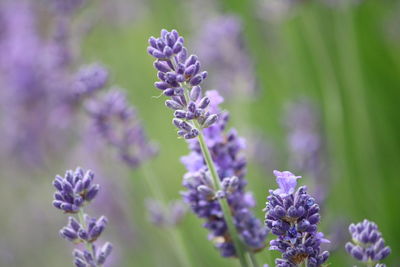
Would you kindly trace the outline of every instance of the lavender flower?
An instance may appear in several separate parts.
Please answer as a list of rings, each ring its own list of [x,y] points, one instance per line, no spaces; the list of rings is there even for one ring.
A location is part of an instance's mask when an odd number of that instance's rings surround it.
[[[2,79],[1,107],[6,115],[1,122],[5,135],[3,139],[7,146],[7,153],[12,156],[16,156],[22,162],[35,165],[43,160],[44,153],[43,149],[52,141],[51,135],[57,135],[56,131],[49,131],[53,104],[54,96],[49,89],[47,75],[53,76],[54,72],[49,71],[46,56],[45,42],[39,37],[37,26],[37,19],[31,5],[23,1],[5,1],[0,4],[0,18],[2,31],[0,37],[0,75]]]
[[[349,227],[349,231],[352,236],[352,242],[348,242],[345,247],[347,252],[358,261],[365,262],[371,264],[378,264],[375,266],[386,266],[383,264],[379,264],[378,261],[380,261],[387,257],[391,252],[390,246],[385,246],[385,242],[382,236],[381,231],[380,233],[377,226],[374,222],[368,221],[366,218],[364,221],[356,224],[351,224]]]
[[[108,80],[108,73],[107,69],[103,66],[99,64],[90,64],[92,65],[85,66],[80,69],[76,75],[75,80],[73,84],[73,90],[79,99],[80,98],[86,97],[91,95],[97,91],[105,86]]]
[[[302,100],[297,102],[291,103],[288,106],[286,113],[285,124],[287,125],[290,163],[292,167],[300,171],[305,172],[314,180],[312,184],[316,185],[313,191],[317,199],[318,203],[322,204],[326,197],[329,180],[329,174],[327,168],[327,155],[320,125],[320,118],[316,108],[308,100]]]
[[[74,129],[69,127],[76,118],[77,105],[74,94],[89,91],[88,87],[76,92],[72,88],[71,70],[72,62],[70,56],[72,50],[69,46],[70,20],[58,13],[49,18],[50,24],[55,26],[51,34],[45,33],[42,37],[39,27],[35,6],[27,1],[5,1],[0,4],[0,21],[1,25],[0,44],[0,67],[1,85],[3,89],[0,93],[0,107],[5,116],[0,118],[0,125],[4,131],[4,136],[0,136],[4,142],[7,156],[14,156],[26,165],[33,166],[41,165],[48,159],[52,152],[57,152],[65,148],[66,142]],[[51,1],[63,4],[71,4],[78,0],[66,1]],[[86,84],[89,79],[83,80]],[[83,81],[78,84],[82,85]]]
[[[97,184],[93,184],[94,173],[90,171],[84,172],[81,168],[77,168],[75,172],[68,170],[64,177],[57,175],[53,183],[53,184],[57,191],[54,195],[54,199],[53,204],[56,208],[60,209],[68,213],[77,213],[80,209],[86,202],[90,202],[97,194],[100,186]]]
[[[98,219],[89,216],[83,212],[83,205],[93,200],[99,190],[99,184],[93,184],[94,174],[90,171],[84,172],[79,166],[75,172],[68,170],[64,177],[57,175],[53,183],[54,186],[57,190],[54,196],[53,206],[68,213],[78,213],[78,220],[74,217],[70,216],[68,220],[68,225],[64,227],[60,230],[60,236],[69,241],[75,244],[83,243],[87,246],[83,251],[76,249],[74,251],[74,264],[78,267],[93,267],[102,266],[112,251],[112,246],[108,241],[99,249],[95,243],[104,230],[108,222],[106,217],[102,216]]]
[[[175,226],[180,223],[186,213],[187,209],[186,205],[181,201],[176,200],[169,203],[169,205],[165,208],[161,202],[157,200],[153,199],[147,199],[146,205],[150,222],[157,226],[162,227],[168,227]]]
[[[246,169],[246,159],[240,154],[244,147],[244,140],[238,136],[236,131],[233,129],[227,132],[224,131],[228,120],[228,112],[221,113],[218,106],[223,100],[219,94],[215,91],[209,91],[205,94],[211,101],[210,108],[211,112],[220,113],[220,120],[208,128],[204,130],[204,134],[208,147],[209,147],[219,175],[221,179],[222,191],[215,192],[210,179],[207,166],[206,167],[198,141],[190,140],[189,145],[191,150],[190,154],[181,159],[189,172],[185,174],[183,184],[188,190],[182,193],[184,199],[198,216],[206,220],[205,227],[211,231],[209,238],[214,241],[222,256],[227,257],[236,256],[233,244],[227,231],[227,226],[220,206],[218,202],[218,198],[223,197],[227,198],[234,218],[234,222],[238,232],[243,241],[251,251],[257,251],[263,248],[267,232],[258,219],[249,210],[256,204],[251,194],[245,192],[245,187],[247,183],[245,179]]]
[[[200,72],[200,63],[195,55],[189,55],[183,44],[183,38],[174,30],[170,32],[162,29],[160,38],[150,37],[148,51],[156,60],[154,65],[157,70],[160,81],[155,84],[157,88],[163,91],[164,95],[171,97],[166,103],[167,107],[175,110],[173,124],[179,129],[178,134],[188,140],[191,153],[182,159],[188,170],[184,177],[183,185],[188,189],[182,193],[185,202],[189,204],[193,212],[207,221],[204,225],[211,232],[209,237],[220,251],[221,255],[225,257],[238,256],[242,263],[244,260],[243,251],[239,248],[240,244],[237,235],[245,245],[246,250],[253,252],[260,250],[264,247],[264,241],[267,233],[261,222],[254,217],[249,209],[255,205],[252,196],[244,191],[246,184],[244,177],[246,163],[240,152],[244,145],[244,141],[237,134],[235,130],[224,133],[225,126],[228,120],[228,113],[220,111],[218,106],[224,99],[215,91],[210,91],[202,98],[200,84],[207,76],[207,72]],[[215,163],[216,171],[207,169],[213,168]],[[208,148],[202,149],[200,143]],[[199,140],[193,139],[199,135]]]
[[[274,171],[279,187],[277,190],[270,190],[270,194],[267,199],[268,201],[265,209],[266,213],[265,223],[271,232],[278,237],[270,242],[270,250],[279,250],[282,254],[282,259],[276,259],[275,263],[280,267],[292,267],[299,266],[302,262],[307,262],[307,266],[312,267],[321,266],[328,258],[329,252],[325,251],[321,253],[320,248],[321,243],[330,242],[324,238],[322,233],[317,231],[317,225],[320,220],[319,207],[312,196],[308,195],[306,186],[299,187],[295,192],[298,177],[287,171],[284,172]]]
[[[156,155],[157,151],[156,146],[148,141],[146,134],[138,119],[135,111],[127,102],[126,97],[120,90],[114,89],[101,97],[93,100],[87,104],[87,109],[93,122],[93,125],[98,134],[111,145],[116,148],[121,159],[134,169],[142,162]]]
[[[160,81],[155,83],[156,88],[162,90],[165,95],[172,98],[165,102],[166,106],[174,110],[174,116],[173,123],[178,129],[178,135],[188,139],[196,138],[199,134],[200,129],[187,122],[195,121],[203,128],[207,128],[218,120],[218,116],[206,110],[211,100],[207,97],[201,97],[201,89],[200,85],[207,76],[207,71],[200,72],[200,63],[196,55],[188,55],[187,49],[183,46],[184,40],[175,29],[170,32],[166,30],[162,30],[160,39],[152,37],[148,40],[150,45],[147,50],[149,54],[156,58],[154,66],[158,71],[158,77]],[[190,89],[190,93],[185,91]]]
[[[217,88],[226,98],[241,97],[251,97],[255,95],[257,87],[254,72],[255,72],[244,41],[242,21],[237,16],[233,15],[222,15],[208,20],[203,25],[196,39],[195,44],[202,62],[213,75],[208,79],[208,85],[213,88]]]

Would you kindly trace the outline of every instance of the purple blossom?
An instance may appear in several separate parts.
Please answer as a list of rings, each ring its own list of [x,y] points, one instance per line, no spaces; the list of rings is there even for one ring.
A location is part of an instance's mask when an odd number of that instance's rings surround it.
[[[33,10],[33,6],[23,1],[6,1],[0,4],[0,19],[2,31],[0,37],[0,74],[2,78],[1,107],[6,115],[1,122],[5,135],[3,139],[7,145],[6,149],[8,154],[27,164],[35,165],[42,162],[45,153],[44,148],[55,147],[53,134],[58,135],[51,123],[52,111],[56,97],[50,89],[48,76],[52,76],[56,74],[50,70],[46,56],[45,42],[40,38],[37,27],[37,19]]]
[[[245,43],[244,32],[241,20],[236,15],[222,15],[213,18],[209,18],[206,23],[202,23],[202,27],[198,34],[194,45],[202,62],[212,75],[209,77],[208,82],[209,87],[218,89],[226,98],[243,97],[253,97],[257,89],[255,75],[255,71]]]
[[[228,232],[226,223],[220,206],[217,199],[221,197],[226,197],[231,208],[235,226],[242,240],[251,251],[258,251],[263,248],[267,232],[260,222],[252,213],[250,209],[254,206],[255,202],[251,194],[245,192],[245,187],[247,183],[245,179],[246,169],[246,162],[241,152],[244,147],[244,140],[238,136],[234,129],[225,132],[226,125],[228,121],[228,112],[222,113],[214,103],[221,103],[223,98],[215,91],[209,91],[207,94],[211,101],[210,107],[217,113],[220,114],[220,119],[214,124],[203,131],[219,176],[221,179],[222,191],[215,192],[211,182],[206,164],[203,158],[199,143],[195,140],[188,140],[191,152],[187,156],[182,157],[182,161],[185,165],[188,171],[185,175],[183,183],[187,190],[182,193],[185,202],[189,204],[193,212],[206,221],[204,225],[210,232],[209,238],[213,241],[223,257],[229,257],[237,255]]]
[[[292,173],[288,171],[284,171],[282,172],[275,170],[273,172],[276,177],[277,184],[279,185],[279,189],[275,190],[274,193],[275,194],[282,196],[280,197],[294,193],[295,189],[297,186],[297,179],[301,178],[301,176],[296,176]]]
[[[103,66],[97,63],[98,64],[93,64],[86,66],[81,67],[76,76],[73,83],[73,90],[79,99],[80,98],[86,97],[91,95],[105,86],[108,80],[108,73],[107,69]]]
[[[321,252],[320,245],[329,241],[324,238],[323,234],[317,231],[317,225],[320,220],[319,207],[314,198],[308,195],[306,186],[299,187],[294,193],[298,177],[289,172],[282,172],[274,171],[281,190],[270,190],[270,194],[267,198],[268,201],[265,208],[266,214],[265,222],[268,228],[277,238],[270,242],[270,250],[279,250],[282,254],[282,258],[275,261],[276,265],[280,267],[295,267],[306,261],[308,266],[313,267],[321,266],[328,258],[329,254],[327,251]]]
[[[390,247],[385,245],[385,242],[380,231],[375,223],[365,219],[364,221],[356,224],[351,224],[349,227],[349,231],[352,237],[352,242],[348,242],[345,247],[347,252],[354,258],[359,261],[364,262],[371,262],[376,263],[382,260],[388,256],[391,252]],[[376,264],[380,266],[383,264]]]
[[[294,102],[289,105],[286,112],[285,123],[287,127],[289,150],[289,159],[291,166],[297,170],[307,173],[314,181],[313,183],[315,187],[313,191],[320,205],[325,200],[329,183],[329,175],[327,167],[327,153],[321,127],[319,114],[317,110],[310,101],[304,100],[300,101]]]
[[[127,102],[125,94],[119,90],[115,89],[108,92],[101,97],[90,101],[87,105],[87,109],[93,123],[93,126],[97,133],[108,143],[117,149],[120,158],[130,167],[135,168],[139,166],[144,161],[153,157],[157,154],[157,147],[148,141],[146,134],[139,120],[135,110]]]
[[[78,129],[70,127],[77,117],[77,104],[74,97],[75,92],[71,88],[72,81],[71,76],[72,61],[70,55],[72,51],[69,45],[70,21],[58,14],[48,18],[51,25],[55,25],[51,33],[46,32],[42,34],[38,24],[38,18],[35,6],[27,1],[5,1],[0,4],[0,25],[1,29],[0,40],[0,67],[1,85],[3,89],[0,93],[0,107],[5,116],[0,118],[0,123],[3,130],[4,150],[8,155],[31,167],[44,164],[46,160],[51,159],[52,153],[59,152],[66,147],[68,137]]]
[[[84,172],[82,168],[77,168],[74,172],[70,170],[67,171],[64,177],[57,175],[52,185],[58,190],[54,195],[55,200],[53,201],[53,205],[57,208],[62,210],[68,213],[77,213],[80,209],[86,202],[90,202],[97,194],[99,190],[99,185],[93,183],[94,175],[92,171],[88,171]]]
[[[172,98],[165,101],[165,105],[174,111],[174,116],[173,123],[178,129],[178,135],[187,139],[191,139],[197,137],[201,129],[197,129],[194,123],[198,123],[202,129],[210,126],[218,120],[217,114],[213,114],[207,109],[210,103],[210,99],[206,96],[202,98],[202,94],[200,84],[207,78],[207,72],[200,70],[201,66],[197,56],[188,54],[187,49],[183,46],[184,40],[175,29],[170,32],[162,29],[160,38],[150,37],[149,42],[148,53],[156,59],[154,66],[158,71],[158,75],[159,81],[155,83],[155,87],[161,90],[163,94]]]
[[[60,231],[60,236],[65,239],[75,244],[83,243],[86,244],[86,249],[81,250],[75,249],[73,254],[75,267],[93,267],[102,266],[112,251],[112,245],[107,241],[102,247],[98,248],[96,242],[105,229],[108,221],[104,215],[97,219],[83,213],[83,205],[93,200],[99,190],[99,184],[93,184],[94,174],[90,171],[85,171],[78,167],[75,172],[68,170],[64,177],[57,175],[53,183],[54,186],[57,190],[54,196],[53,206],[68,213],[79,213],[78,219],[72,216],[69,217],[67,226],[63,227]]]

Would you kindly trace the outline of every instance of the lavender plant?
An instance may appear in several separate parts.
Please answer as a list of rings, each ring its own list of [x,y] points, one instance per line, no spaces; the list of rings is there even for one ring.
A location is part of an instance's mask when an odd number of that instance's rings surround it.
[[[349,225],[349,231],[352,237],[352,242],[346,243],[345,249],[352,257],[368,266],[383,267],[387,265],[379,263],[379,262],[388,256],[391,252],[390,247],[385,245],[385,242],[380,231],[375,223],[366,219],[360,223],[354,224]]]
[[[150,37],[147,52],[155,58],[154,66],[158,71],[159,81],[155,83],[156,88],[160,89],[164,95],[171,98],[164,103],[174,111],[173,123],[178,129],[178,135],[188,140],[191,154],[183,160],[189,172],[185,175],[183,184],[189,190],[183,193],[184,200],[190,204],[193,211],[201,218],[206,219],[205,227],[211,231],[210,238],[214,240],[222,255],[226,257],[237,256],[242,266],[249,266],[245,255],[249,253],[254,264],[256,264],[252,253],[263,248],[263,242],[266,236],[266,231],[259,222],[251,213],[252,199],[243,191],[246,184],[244,179],[245,161],[238,154],[242,147],[244,141],[238,137],[235,130],[225,134],[224,130],[228,117],[228,113],[221,113],[217,105],[222,102],[222,98],[214,91],[208,92],[203,98],[200,85],[207,76],[207,72],[200,70],[200,63],[196,55],[189,55],[183,44],[184,40],[176,30],[168,31],[162,29],[160,38]]]
[[[319,207],[314,198],[309,195],[305,186],[301,186],[296,191],[297,181],[302,176],[296,176],[288,171],[281,172],[279,171],[274,171],[279,188],[275,190],[270,190],[270,194],[267,198],[265,223],[272,233],[278,237],[270,242],[270,250],[276,250],[282,252],[282,258],[278,258],[275,262],[277,267],[294,267],[299,266],[304,263],[309,267],[315,267],[320,266],[328,260],[329,252],[325,251],[321,252],[320,245],[328,241],[321,232],[318,232],[317,224],[320,222]]]
[[[184,200],[191,206],[193,211],[201,218],[206,219],[205,227],[211,231],[210,238],[220,250],[222,256],[227,257],[236,255],[234,244],[230,241],[230,237],[227,228],[218,200],[219,196],[227,199],[230,207],[236,229],[241,239],[249,250],[255,252],[265,247],[264,243],[267,232],[259,220],[254,217],[250,210],[255,205],[255,201],[250,193],[245,193],[245,186],[248,184],[245,178],[246,172],[246,160],[240,152],[243,152],[245,140],[237,134],[235,129],[225,131],[229,116],[228,112],[222,112],[218,106],[224,100],[216,91],[209,91],[205,94],[210,100],[209,111],[220,114],[220,119],[213,125],[203,131],[204,138],[211,153],[219,177],[225,177],[221,181],[222,190],[214,190],[209,176],[207,166],[203,159],[202,152],[199,143],[193,139],[189,141],[190,154],[181,158],[188,171],[185,175],[183,184],[187,189],[183,194]]]
[[[107,242],[100,247],[96,242],[104,230],[108,222],[106,216],[101,216],[99,219],[93,218],[84,213],[84,207],[92,201],[96,196],[99,190],[100,186],[94,183],[94,173],[90,171],[85,171],[79,167],[74,171],[68,170],[64,177],[57,175],[54,179],[53,184],[57,191],[55,191],[53,204],[56,208],[72,215],[77,215],[77,218],[70,216],[68,220],[68,225],[64,227],[60,230],[60,236],[69,241],[75,244],[83,243],[87,248],[82,250],[75,249],[73,253],[74,259],[74,263],[76,267],[95,267],[104,265],[105,261],[112,251],[112,247],[111,243]]]
[[[98,63],[94,63],[96,64],[91,64],[86,66],[82,66],[75,75],[72,85],[72,90],[75,95],[76,100],[81,100],[90,96],[101,89],[107,84],[109,76],[108,71],[105,67]]]
[[[285,119],[285,123],[287,130],[287,140],[289,151],[289,157],[290,165],[296,170],[307,173],[312,178],[313,192],[319,204],[322,205],[327,196],[329,181],[329,176],[327,162],[328,162],[325,144],[320,125],[319,113],[315,107],[310,101],[306,100],[299,101],[290,103],[287,107]]]
[[[180,209],[180,205],[175,205],[167,206],[164,194],[158,182],[145,163],[152,158],[158,153],[158,148],[154,143],[150,142],[135,110],[128,102],[125,95],[121,90],[113,89],[98,98],[94,98],[87,103],[86,107],[93,124],[95,130],[100,137],[117,150],[119,157],[129,168],[136,169],[140,167],[143,171],[145,176],[142,180],[152,195],[153,201],[147,207],[150,217],[154,224],[160,226],[174,226],[182,218],[184,211]],[[173,227],[169,227],[167,232],[175,243],[174,249],[177,256],[183,266],[189,266],[190,262],[179,234]],[[173,211],[176,214],[168,214]]]
[[[94,99],[88,102],[87,107],[88,112],[97,133],[108,143],[117,149],[119,157],[130,167],[135,168],[139,166],[142,162],[154,157],[157,153],[157,148],[154,143],[150,143],[134,109],[128,104],[124,93],[117,89],[115,89],[108,92],[100,98]]]
[[[48,18],[51,32],[42,33],[43,29],[39,29],[38,7],[28,1],[5,1],[0,4],[0,25],[1,29],[0,40],[0,71],[2,91],[0,95],[0,107],[5,115],[0,118],[4,143],[3,151],[8,155],[15,156],[18,161],[33,167],[42,166],[49,158],[49,154],[60,151],[66,147],[72,132],[78,131],[76,127],[71,127],[78,117],[79,108],[82,102],[78,101],[90,96],[107,82],[107,70],[98,64],[82,68],[75,77],[72,70],[77,61],[73,56],[74,52],[70,35],[72,34],[71,23],[73,16],[81,5],[83,0],[66,1],[62,0],[55,0],[48,6],[52,8]]]

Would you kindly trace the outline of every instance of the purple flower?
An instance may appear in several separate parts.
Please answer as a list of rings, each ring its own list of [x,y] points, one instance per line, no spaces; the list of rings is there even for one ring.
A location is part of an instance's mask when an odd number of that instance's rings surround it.
[[[310,101],[302,100],[290,104],[287,109],[286,113],[285,122],[288,134],[289,154],[289,160],[292,167],[300,171],[305,172],[314,180],[313,183],[315,187],[313,191],[319,203],[322,204],[326,197],[328,185],[329,185],[329,174],[327,168],[327,154],[320,124],[320,120],[318,111]]]
[[[245,187],[247,183],[245,179],[246,169],[246,162],[241,153],[244,146],[244,140],[238,136],[236,130],[232,130],[225,132],[226,125],[228,121],[228,112],[221,113],[218,107],[215,103],[221,103],[223,99],[216,91],[210,91],[206,93],[210,100],[210,106],[216,114],[220,114],[220,119],[214,124],[203,131],[206,142],[209,148],[219,176],[221,179],[222,191],[214,191],[209,175],[207,167],[197,140],[188,140],[191,152],[188,156],[182,157],[182,161],[185,165],[188,171],[184,177],[183,185],[188,189],[182,193],[185,202],[189,204],[193,212],[206,221],[204,225],[210,232],[209,238],[213,241],[223,257],[229,257],[237,255],[228,232],[226,223],[220,206],[217,198],[226,197],[231,208],[235,226],[244,244],[252,251],[258,251],[263,248],[267,232],[260,222],[252,213],[250,209],[253,207],[255,202],[251,194],[245,192]]]
[[[76,267],[102,266],[112,251],[112,245],[107,241],[99,250],[95,242],[104,231],[108,221],[104,215],[97,219],[89,216],[83,212],[83,205],[91,201],[96,196],[99,189],[99,184],[93,184],[94,174],[90,171],[85,171],[78,167],[75,172],[69,170],[64,177],[57,175],[53,183],[54,186],[57,190],[54,196],[53,206],[68,213],[79,213],[78,220],[74,217],[70,216],[68,220],[68,224],[60,230],[60,236],[65,239],[75,244],[86,243],[86,249],[82,250],[75,249],[73,254],[74,256],[74,263]]]
[[[274,193],[275,194],[282,196],[280,197],[291,194],[294,192],[297,185],[297,179],[301,178],[301,176],[296,176],[292,173],[288,171],[284,171],[282,172],[275,170],[273,172],[276,177],[277,184],[279,185],[279,189],[275,190]]]
[[[364,262],[377,262],[382,260],[388,256],[391,252],[390,247],[385,245],[385,242],[382,236],[381,231],[380,233],[377,226],[374,222],[368,221],[366,218],[364,221],[356,224],[351,224],[349,227],[349,231],[352,237],[352,242],[348,242],[345,247],[347,252],[354,258],[359,261]]]
[[[138,167],[140,163],[155,156],[157,154],[157,150],[156,146],[148,141],[146,134],[142,126],[134,109],[127,103],[126,96],[120,90],[114,89],[101,97],[90,101],[87,105],[87,109],[93,123],[93,126],[97,133],[108,143],[116,148],[121,159],[132,168]]]
[[[298,177],[289,172],[281,172],[275,171],[280,189],[276,190],[270,190],[270,194],[267,198],[268,201],[265,209],[266,213],[265,222],[268,228],[277,238],[270,242],[270,250],[279,250],[282,254],[282,258],[275,261],[276,265],[280,267],[295,267],[306,261],[309,266],[321,266],[327,259],[329,255],[328,251],[321,252],[320,245],[329,241],[324,238],[323,234],[317,231],[317,225],[320,221],[319,206],[311,196],[307,192],[307,188],[303,186],[299,188],[294,192]]]
[[[212,113],[208,107],[211,100],[206,96],[202,98],[202,94],[200,85],[207,76],[207,72],[200,70],[201,66],[197,56],[188,54],[187,49],[183,46],[184,40],[175,29],[170,32],[166,30],[161,30],[161,37],[157,38],[151,37],[149,40],[149,46],[147,50],[149,54],[156,58],[154,66],[158,71],[158,75],[159,81],[155,83],[155,87],[163,91],[163,94],[171,98],[165,102],[165,105],[174,111],[174,116],[173,123],[178,129],[178,135],[188,139],[196,138],[199,134],[199,131],[212,125],[218,120],[218,116]],[[201,129],[197,129],[194,123],[200,124]]]
[[[205,67],[213,74],[207,81],[209,87],[218,89],[226,98],[243,97],[253,97],[257,89],[254,69],[245,43],[244,32],[241,20],[236,15],[223,15],[208,19],[206,23],[202,23],[202,26],[198,34],[194,45]]]
[[[2,91],[0,97],[2,113],[7,114],[0,122],[5,134],[2,139],[7,146],[6,148],[8,156],[15,156],[26,165],[37,165],[42,163],[48,149],[57,147],[60,143],[59,139],[61,132],[52,122],[56,107],[60,106],[59,102],[64,96],[64,92],[59,92],[60,85],[51,87],[53,78],[61,75],[58,69],[54,70],[50,68],[49,52],[46,46],[47,42],[41,38],[38,31],[37,20],[32,5],[24,1],[5,1],[0,4],[0,18],[2,30],[0,37],[0,71]],[[59,83],[63,84],[61,78]],[[56,142],[54,136],[58,137]]]
[[[70,59],[71,49],[69,45],[70,25],[71,21],[58,13],[51,17],[47,18],[49,25],[54,25],[51,33],[43,32],[39,27],[37,10],[33,4],[28,1],[5,1],[0,4],[1,33],[0,38],[0,72],[2,89],[0,93],[0,109],[6,116],[0,118],[0,125],[3,129],[1,138],[4,142],[4,150],[8,157],[14,157],[25,166],[33,167],[44,164],[46,160],[52,159],[53,153],[64,152],[70,136],[75,133],[78,129],[70,127],[77,118],[78,106],[74,94],[83,92],[74,92],[72,84],[71,71],[73,63]],[[61,2],[71,4],[79,0],[66,1],[58,0],[53,2]]]
[[[85,222],[84,226],[73,217],[69,217],[69,222],[67,226],[63,227],[60,231],[60,236],[72,242],[76,243],[83,242],[87,242],[91,243],[97,240],[97,239],[101,234],[104,230],[108,222],[107,217],[103,216],[98,219],[92,218],[85,214],[84,217]]]
[[[99,64],[90,64],[92,65],[85,66],[80,69],[76,75],[75,80],[73,83],[73,89],[75,94],[80,98],[86,97],[92,95],[92,94],[105,86],[108,80],[108,73],[107,69],[103,66]]]
[[[70,170],[67,171],[64,177],[57,175],[53,183],[54,186],[57,190],[54,196],[55,200],[53,201],[53,205],[57,208],[62,210],[67,213],[77,213],[84,204],[91,201],[97,194],[99,190],[99,185],[93,183],[94,175],[90,170],[85,172],[79,166],[74,172]]]

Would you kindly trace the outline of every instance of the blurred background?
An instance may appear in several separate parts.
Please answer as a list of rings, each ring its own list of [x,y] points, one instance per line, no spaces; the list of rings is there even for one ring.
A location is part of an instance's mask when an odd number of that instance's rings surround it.
[[[186,172],[179,158],[188,153],[187,144],[177,138],[171,122],[171,115],[153,85],[157,78],[151,58],[146,51],[148,37],[158,36],[161,29],[177,29],[183,37],[190,52],[198,55],[203,67],[210,74],[203,89],[218,89],[225,99],[223,107],[231,113],[230,127],[235,127],[246,140],[248,165],[248,188],[258,201],[254,213],[262,220],[268,190],[276,188],[273,170],[289,170],[303,177],[301,184],[307,184],[322,206],[321,230],[332,240],[330,266],[352,266],[356,263],[344,252],[344,244],[349,240],[348,225],[366,218],[377,223],[392,253],[384,262],[389,266],[400,266],[400,224],[398,167],[400,160],[400,2],[393,0],[169,0],[49,0],[33,1],[0,1],[0,266],[72,266],[72,245],[58,236],[59,229],[67,223],[67,216],[52,206],[54,189],[51,183],[55,175],[80,166],[94,171],[103,190],[87,211],[94,216],[106,215],[110,222],[103,238],[113,243],[115,248],[107,266],[181,266],[175,251],[177,247],[188,257],[192,266],[236,266],[236,260],[221,258],[209,240],[200,220],[189,211],[176,226],[156,226],[149,221],[148,200],[157,198],[148,187],[147,178],[156,183],[168,201],[180,200],[182,176]],[[148,142],[158,147],[158,154],[149,156],[138,166],[132,166],[121,160],[113,146],[105,143],[95,132],[86,108],[94,94],[88,94],[84,100],[76,100],[76,81],[82,67],[92,63],[101,64],[108,70],[108,82],[103,91],[118,87],[125,92],[147,134]],[[266,263],[279,254],[266,249],[256,255],[260,263]],[[182,239],[179,247],[168,234],[172,230]]]

